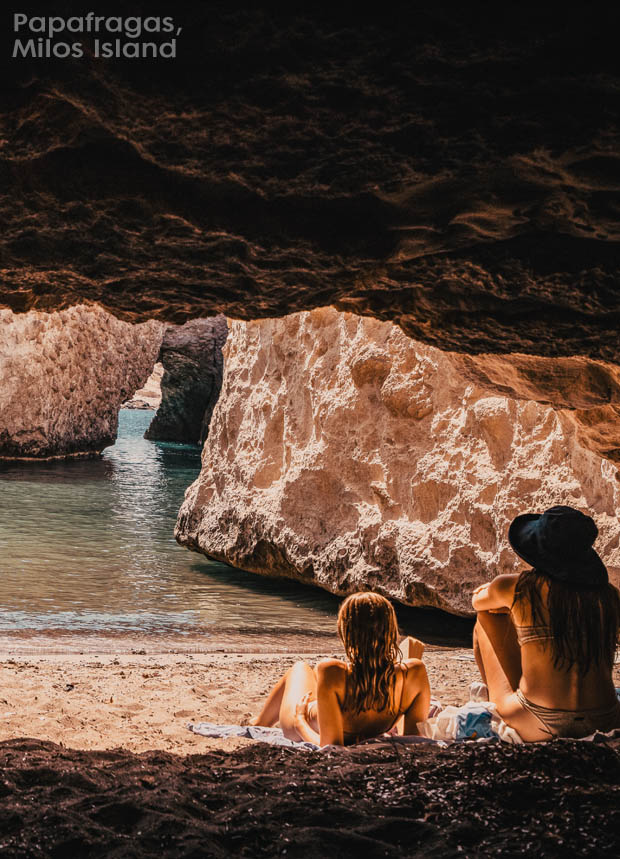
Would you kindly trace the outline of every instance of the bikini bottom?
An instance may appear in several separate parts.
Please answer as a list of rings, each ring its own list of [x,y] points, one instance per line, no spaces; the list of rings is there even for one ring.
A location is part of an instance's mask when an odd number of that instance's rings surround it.
[[[550,737],[581,738],[588,736],[598,731],[606,733],[615,729],[620,729],[620,700],[613,705],[602,709],[565,710],[545,707],[534,703],[527,699],[520,689],[516,689],[516,696],[523,707],[537,717]]]

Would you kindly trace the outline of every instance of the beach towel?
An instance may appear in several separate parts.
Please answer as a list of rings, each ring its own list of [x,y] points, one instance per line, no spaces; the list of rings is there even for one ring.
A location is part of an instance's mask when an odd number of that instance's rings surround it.
[[[206,722],[188,723],[187,728],[194,733],[205,737],[218,738],[239,737],[256,740],[275,745],[311,750],[317,750],[322,747],[306,741],[294,742],[285,737],[281,729],[256,726],[222,725]]]
[[[328,746],[322,746],[306,741],[292,741],[285,737],[281,729],[277,728],[231,725],[221,725],[205,722],[188,724],[186,728],[196,734],[212,738],[219,738],[238,737],[256,740],[274,745],[314,751],[342,747]],[[445,742],[417,735],[403,736],[387,734],[382,736],[363,741],[356,745],[384,742],[394,739],[400,744],[429,744],[447,746]]]
[[[395,733],[395,729],[387,734],[366,740],[359,744],[394,743],[408,745],[423,743],[433,743],[444,747],[455,742],[467,741],[488,742],[501,741],[512,744],[523,744],[522,738],[501,719],[494,704],[484,699],[487,690],[482,683],[473,683],[470,689],[471,700],[462,706],[442,706],[438,699],[432,697],[428,719],[418,724],[419,735],[402,736]],[[279,728],[231,725],[220,725],[206,722],[188,723],[187,728],[195,734],[215,738],[240,737],[266,742],[270,744],[308,750],[330,749],[334,747],[328,746],[321,747],[308,741],[295,742],[287,739]],[[620,729],[605,734],[598,732],[579,741],[605,742],[611,739],[620,739]],[[617,693],[620,699],[620,688]]]
[[[206,722],[199,723],[188,723],[186,728],[196,734],[212,738],[219,738],[238,737],[256,740],[275,745],[310,750],[316,750],[329,747],[322,747],[307,741],[294,742],[286,738],[281,729],[256,726],[222,725]],[[429,715],[434,715],[442,710],[442,704],[435,698],[431,698]],[[407,738],[407,742],[435,742],[424,737],[412,736]]]

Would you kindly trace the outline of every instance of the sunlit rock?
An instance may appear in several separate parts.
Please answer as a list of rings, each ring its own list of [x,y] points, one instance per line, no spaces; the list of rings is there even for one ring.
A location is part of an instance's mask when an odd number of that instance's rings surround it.
[[[4,459],[41,458],[96,455],[116,440],[119,407],[144,384],[152,370],[160,347],[164,325],[155,321],[134,325],[118,320],[97,306],[78,306],[50,314],[37,312],[16,315],[7,310],[0,311],[0,457]]]
[[[231,323],[221,397],[214,412],[200,476],[189,489],[177,522],[176,537],[184,545],[253,572],[297,578],[341,594],[370,586],[408,604],[438,606],[454,612],[468,612],[472,587],[500,572],[519,569],[520,563],[505,540],[508,523],[516,514],[565,502],[593,513],[601,531],[597,546],[617,581],[620,573],[620,526],[617,520],[620,486],[615,465],[578,445],[574,426],[550,408],[530,400],[512,398],[467,380],[458,359],[407,338],[396,325],[324,308],[275,320]]]
[[[146,410],[157,410],[160,405],[162,396],[161,391],[161,383],[164,371],[163,365],[159,362],[155,364],[152,372],[143,387],[136,391],[130,400],[123,403],[121,407],[124,408]]]
[[[575,429],[579,443],[603,457],[620,463],[620,367],[581,356],[550,359],[532,355],[517,354],[501,355],[468,355],[452,354],[451,358],[464,377],[486,388],[511,397],[533,400],[553,406]]]

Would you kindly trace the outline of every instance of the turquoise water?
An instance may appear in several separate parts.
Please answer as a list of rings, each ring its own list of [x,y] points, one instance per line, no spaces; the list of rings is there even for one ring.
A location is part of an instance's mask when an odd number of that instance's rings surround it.
[[[0,629],[174,632],[221,631],[271,632],[278,631],[333,632],[338,601],[329,594],[290,582],[265,579],[209,560],[178,546],[173,537],[174,522],[186,488],[200,472],[200,449],[190,446],[147,441],[142,436],[152,417],[151,411],[121,410],[118,443],[106,450],[101,460],[15,465],[0,471]]]

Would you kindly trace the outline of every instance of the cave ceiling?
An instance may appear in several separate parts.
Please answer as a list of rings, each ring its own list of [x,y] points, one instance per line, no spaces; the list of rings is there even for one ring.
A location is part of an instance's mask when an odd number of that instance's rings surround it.
[[[154,318],[176,322],[220,312],[239,318],[274,316],[327,304],[397,322],[411,336],[441,348],[474,354],[516,352],[553,357],[579,355],[619,364],[619,251],[620,160],[618,144],[617,22],[582,6],[562,14],[498,4],[482,16],[470,5],[395,8],[369,17],[315,7],[305,14],[288,8],[181,3],[166,9],[183,27],[175,60],[13,60],[5,48],[2,61],[0,303],[16,311],[59,309],[91,300],[130,322]],[[54,14],[71,11],[62,1]]]

